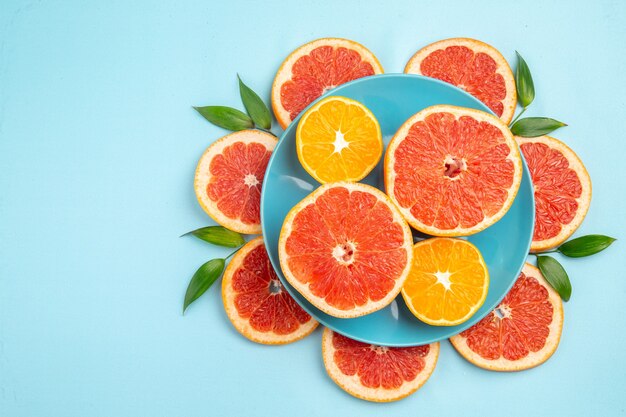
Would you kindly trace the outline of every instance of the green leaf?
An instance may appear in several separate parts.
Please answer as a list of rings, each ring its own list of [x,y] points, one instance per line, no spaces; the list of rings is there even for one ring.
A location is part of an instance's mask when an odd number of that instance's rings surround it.
[[[557,250],[564,255],[570,257],[583,257],[593,255],[609,247],[616,239],[603,235],[587,235],[569,241],[558,247]]]
[[[546,280],[559,294],[564,301],[568,301],[570,298],[572,290],[571,283],[565,270],[561,264],[555,259],[549,256],[537,256],[537,265]]]
[[[254,91],[244,84],[238,74],[238,76],[240,93],[241,99],[248,114],[257,126],[264,129],[271,129],[271,115],[269,110],[262,100]]]
[[[196,272],[189,283],[184,300],[183,314],[191,303],[192,303],[202,295],[221,275],[224,269],[225,264],[225,260],[217,258],[209,261],[202,265]]]
[[[221,226],[209,226],[194,230],[184,234],[181,236],[192,235],[209,243],[220,246],[235,248],[243,245],[245,241],[242,235],[238,233],[225,228]]]
[[[511,128],[511,132],[515,135],[525,137],[538,137],[550,133],[559,128],[568,125],[554,119],[542,117],[530,117],[528,118],[521,119],[515,122]]]
[[[533,102],[535,96],[534,83],[528,66],[520,54],[516,51],[517,57],[517,64],[515,76],[518,99],[521,106],[525,108]]]
[[[234,108],[222,106],[207,106],[203,107],[194,107],[194,109],[200,113],[206,120],[215,125],[231,131],[236,131],[253,128],[254,124],[251,118],[244,113]]]

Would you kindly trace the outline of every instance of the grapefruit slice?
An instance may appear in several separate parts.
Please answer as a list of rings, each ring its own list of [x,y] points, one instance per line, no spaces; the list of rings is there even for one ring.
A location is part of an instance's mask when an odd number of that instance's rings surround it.
[[[517,145],[507,126],[500,119],[481,111],[445,105],[439,105],[424,109],[407,120],[400,128],[390,142],[385,157],[385,184],[388,195],[398,207],[411,226],[425,233],[440,236],[463,236],[479,232],[499,220],[509,209],[518,191],[522,176],[522,161]]]
[[[361,44],[350,40],[337,38],[322,38],[303,45],[290,54],[280,67],[273,82],[271,100],[274,113],[281,127],[285,129],[298,114],[313,101],[332,88],[352,80],[363,77],[383,73],[383,68],[375,56]]]
[[[453,238],[434,238],[415,243],[413,250],[413,264],[402,290],[403,297],[411,312],[419,319],[428,324],[442,326],[453,326],[467,321],[484,303],[489,285],[489,276],[487,267],[479,250],[474,245],[467,241]]]
[[[547,283],[537,268],[527,263],[524,267],[513,287],[496,309],[490,313],[477,324],[450,339],[451,343],[462,356],[475,365],[485,369],[496,371],[518,371],[538,366],[547,360],[555,351],[559,343],[563,322],[563,310],[561,298]]]
[[[194,185],[196,196],[201,206],[209,216],[222,226],[237,232],[247,234],[261,234],[260,213],[260,199],[261,187],[269,159],[278,140],[272,135],[256,130],[244,130],[227,135],[210,145],[201,157],[196,170]]]
[[[322,100],[307,111],[299,121],[296,133],[296,144],[298,157],[305,170],[320,183],[334,182],[343,180],[348,181],[359,181],[372,171],[382,156],[383,146],[381,129],[376,118],[363,104],[345,97],[333,96]]]
[[[345,391],[358,398],[376,402],[387,402],[399,400],[415,392],[428,380],[435,368],[439,354],[440,346],[438,342],[427,345],[410,347],[386,347],[363,343],[349,338],[325,328],[322,339],[322,352],[324,364],[328,374],[335,383]]]
[[[383,308],[389,304],[400,291],[411,265],[412,255],[412,237],[410,229],[398,211],[384,193],[373,187],[361,183],[339,182],[323,185],[306,197],[289,212],[283,224],[279,241],[279,254],[282,271],[290,284],[319,309],[333,316],[345,318],[361,316]]]
[[[532,138],[516,137],[523,155],[526,160],[531,176],[534,188],[535,204],[535,226],[531,248],[531,252],[539,252],[557,247],[571,236],[580,225],[585,217],[590,205],[592,189],[590,177],[581,160],[572,150],[559,140],[548,136],[543,136]]]
[[[499,51],[487,44],[477,40],[466,38],[453,38],[436,42],[425,47],[417,52],[408,62],[405,68],[405,73],[414,73],[442,80],[458,87],[464,90],[480,100],[486,105],[507,124],[512,120],[516,106],[517,96],[514,77],[511,68]]]
[[[228,317],[236,330],[249,339],[255,342],[265,344],[287,344],[301,339],[308,335],[317,327],[318,323],[298,305],[283,287],[270,263],[263,241],[263,237],[257,237],[249,242],[237,252],[224,272],[222,284],[222,296],[224,307]]]

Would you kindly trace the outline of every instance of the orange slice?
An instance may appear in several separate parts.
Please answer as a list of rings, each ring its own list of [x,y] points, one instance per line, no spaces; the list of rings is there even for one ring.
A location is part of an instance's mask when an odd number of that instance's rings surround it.
[[[425,233],[440,236],[464,236],[476,233],[493,224],[505,215],[512,204],[520,186],[522,175],[522,163],[517,144],[507,126],[500,119],[482,111],[446,105],[439,105],[424,109],[410,118],[400,128],[390,142],[385,157],[385,184],[388,194],[412,226]]]
[[[224,272],[222,284],[222,296],[224,307],[228,317],[236,330],[249,339],[255,342],[265,344],[284,344],[293,342],[301,339],[308,335],[317,327],[318,323],[295,302],[282,285],[270,263],[263,241],[263,237],[257,237],[249,242],[237,252]]]
[[[526,160],[532,178],[535,200],[535,228],[531,248],[531,252],[541,252],[558,246],[570,237],[581,224],[585,217],[590,205],[592,190],[591,179],[580,158],[564,143],[554,138],[546,136],[531,138],[516,137],[523,155]]]
[[[261,234],[260,213],[260,197],[262,184],[269,159],[277,143],[277,139],[272,135],[256,130],[244,130],[227,135],[210,145],[200,159],[195,174],[194,188],[198,200],[202,208],[219,224],[231,230],[246,234]]]
[[[465,359],[482,368],[495,371],[519,371],[537,366],[548,360],[558,347],[563,325],[563,310],[561,298],[547,283],[538,268],[526,263],[513,287],[496,309],[475,325],[450,339],[453,346]]]
[[[411,312],[420,320],[431,325],[446,326],[457,325],[466,321],[481,307],[485,300],[489,285],[489,274],[485,263],[479,250],[468,241],[450,238],[433,238],[416,243],[413,248],[413,263],[409,274],[402,289],[402,295]]]
[[[427,46],[420,50],[410,59],[405,68],[405,73],[413,73],[439,79],[454,85],[466,91],[480,100],[486,105],[507,124],[511,121],[515,111],[517,96],[515,82],[511,68],[499,51],[484,42],[467,38],[453,38],[436,42]]]
[[[308,110],[299,121],[296,133],[296,144],[298,157],[302,165],[308,173],[320,183],[343,181],[359,181],[372,171],[380,159],[383,151],[382,133],[378,122],[374,115],[361,103],[344,97],[334,96],[322,100]]]
[[[338,38],[322,38],[303,45],[290,54],[282,64],[277,73],[273,82],[271,102],[275,116],[284,130],[304,108],[327,91],[349,81],[363,77],[383,73],[383,69],[376,57],[364,46],[354,41]]]
[[[346,392],[360,399],[377,402],[387,402],[399,400],[415,392],[429,379],[436,365],[440,348],[439,343],[410,347],[387,347],[368,344],[353,340],[325,328],[322,339],[322,352],[324,364],[327,372],[333,381]]]
[[[340,182],[323,185],[299,202],[286,216],[281,230],[279,242],[279,253],[281,268],[289,283],[319,309],[335,317],[357,317],[383,308],[389,304],[399,292],[411,266],[412,252],[412,237],[410,229],[398,211],[385,194],[373,187],[360,183]]]

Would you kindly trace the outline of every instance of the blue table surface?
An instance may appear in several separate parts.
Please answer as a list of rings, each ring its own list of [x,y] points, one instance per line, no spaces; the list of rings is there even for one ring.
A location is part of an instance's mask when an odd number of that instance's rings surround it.
[[[345,416],[433,416],[626,415],[626,362],[623,357],[626,326],[625,192],[623,183],[626,101],[626,4],[618,0],[557,2],[347,1],[318,0],[295,3],[272,1],[117,1],[99,2],[3,0],[0,4],[0,416]],[[182,316],[180,307],[188,280],[200,263],[229,252],[179,234],[212,223],[195,201],[192,185],[195,164],[206,146],[226,132],[205,122],[190,106],[213,104],[240,106],[235,76],[237,72],[267,100],[273,76],[282,59],[301,43],[322,36],[341,36],[361,41],[377,55],[387,72],[400,72],[414,51],[433,41],[452,36],[470,36],[492,43],[513,63],[516,49],[524,55],[534,74],[537,97],[527,115],[552,116],[571,125],[557,132],[584,160],[593,180],[593,204],[578,234],[605,233],[621,239],[607,251],[589,259],[563,259],[574,286],[572,300],[565,305],[565,324],[560,346],[553,358],[539,368],[520,373],[502,374],[483,371],[464,361],[445,341],[432,379],[415,395],[393,404],[371,404],[345,395],[325,374],[320,355],[320,331],[294,345],[267,347],[248,342],[233,329],[223,311],[218,285],[213,287]]]

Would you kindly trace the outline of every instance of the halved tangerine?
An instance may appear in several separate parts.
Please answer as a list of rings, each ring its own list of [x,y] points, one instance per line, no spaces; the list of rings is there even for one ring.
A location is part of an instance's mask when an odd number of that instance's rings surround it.
[[[392,138],[385,155],[385,184],[388,195],[396,204],[411,226],[425,233],[438,236],[464,236],[479,232],[502,218],[512,204],[520,186],[522,175],[522,163],[519,149],[509,129],[501,120],[490,114],[477,110],[446,105],[438,105],[424,109],[407,120]]]
[[[222,284],[222,296],[224,307],[228,317],[236,330],[249,339],[258,343],[267,344],[285,344],[299,340],[308,335],[317,327],[318,323],[298,305],[285,289],[278,278],[269,260],[262,237],[257,237],[246,244],[235,254],[224,273]]]
[[[219,224],[229,229],[240,233],[251,234],[261,234],[260,213],[260,197],[262,184],[269,159],[277,143],[276,137],[267,133],[256,130],[244,130],[227,135],[210,145],[202,156],[198,164],[195,175],[194,187],[197,198],[202,208]]]
[[[327,91],[349,81],[363,77],[383,73],[383,68],[373,53],[359,43],[350,40],[338,38],[322,38],[308,43],[300,47],[290,54],[282,64],[275,77],[273,84],[271,101],[275,116],[284,130],[304,108]]]
[[[548,360],[558,347],[563,325],[563,310],[561,298],[547,283],[538,268],[526,263],[513,287],[498,306],[477,324],[449,339],[453,346],[465,359],[482,368],[495,371],[519,371],[537,366]]]
[[[345,391],[354,396],[368,401],[381,402],[387,402],[399,400],[415,392],[428,380],[435,368],[439,354],[440,346],[439,342],[421,346],[405,347],[388,347],[369,344],[350,339],[325,327],[322,339],[322,352],[324,364],[327,372],[333,381]]]
[[[396,208],[382,192],[375,188],[361,183],[340,182],[323,185],[294,206],[284,220],[279,239],[279,254],[282,271],[290,284],[319,309],[333,316],[346,318],[364,315],[383,308],[389,304],[399,292],[411,266],[412,252],[412,235],[409,227]]]

